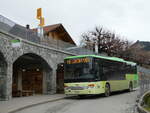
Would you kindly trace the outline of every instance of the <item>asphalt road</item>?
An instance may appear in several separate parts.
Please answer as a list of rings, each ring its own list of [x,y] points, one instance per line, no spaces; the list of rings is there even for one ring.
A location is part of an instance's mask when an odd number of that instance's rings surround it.
[[[104,97],[100,95],[96,96],[81,98],[76,97],[72,98],[68,98],[54,102],[52,102],[40,105],[17,112],[18,113],[135,113],[137,112],[133,112],[133,110],[137,94],[137,91],[134,91],[130,93],[128,92],[115,93],[109,97]]]

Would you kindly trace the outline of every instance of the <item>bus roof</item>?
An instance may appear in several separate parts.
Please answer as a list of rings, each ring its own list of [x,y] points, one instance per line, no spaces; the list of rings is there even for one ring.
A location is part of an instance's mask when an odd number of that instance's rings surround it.
[[[136,63],[134,62],[129,61],[125,61],[126,63],[132,65],[136,65]]]
[[[109,60],[115,61],[122,62],[132,65],[136,65],[136,63],[129,61],[125,61],[124,59],[116,57],[109,57],[105,56],[93,55],[79,55],[77,56],[71,56],[64,58],[67,59],[77,58],[88,57],[92,57],[104,59]]]

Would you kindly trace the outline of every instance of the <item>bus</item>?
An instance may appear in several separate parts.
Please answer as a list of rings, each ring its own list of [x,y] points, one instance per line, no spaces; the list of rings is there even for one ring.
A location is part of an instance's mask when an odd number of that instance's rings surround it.
[[[103,94],[107,97],[110,96],[111,92],[124,90],[128,90],[131,91],[138,86],[138,81],[137,68],[136,63],[128,61],[126,61],[123,59],[115,57],[110,57],[94,55],[81,55],[79,56],[71,56],[64,59],[64,91],[66,95],[76,95],[81,96],[88,95]]]

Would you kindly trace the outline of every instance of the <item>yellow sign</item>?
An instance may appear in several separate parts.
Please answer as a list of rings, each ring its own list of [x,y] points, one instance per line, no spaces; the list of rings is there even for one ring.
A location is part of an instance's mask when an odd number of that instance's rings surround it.
[[[37,17],[36,18],[41,21],[40,22],[39,26],[43,27],[45,23],[44,18],[43,16],[42,18],[42,8],[38,8],[37,11]]]
[[[44,26],[45,24],[44,17],[41,17],[39,26]]]
[[[37,10],[37,19],[39,19],[40,20],[42,16],[42,10],[43,9],[39,8]]]
[[[90,62],[90,59],[88,58],[83,58],[79,59],[71,59],[67,60],[67,64],[72,64],[81,63],[85,63]]]

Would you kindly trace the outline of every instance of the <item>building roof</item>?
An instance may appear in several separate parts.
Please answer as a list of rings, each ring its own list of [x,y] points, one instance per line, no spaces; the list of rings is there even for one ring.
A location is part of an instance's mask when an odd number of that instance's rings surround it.
[[[11,27],[13,27],[16,23],[9,19],[1,15],[0,16],[0,22],[4,23],[10,26]]]
[[[8,32],[16,23],[5,17],[1,15],[0,16],[0,29],[6,32]]]
[[[11,28],[12,29],[8,32],[14,35],[18,36],[24,39],[26,39],[33,42],[39,43],[40,41],[40,37],[38,37],[36,33],[33,31],[29,29],[27,29],[27,28],[17,24],[16,24]]]
[[[12,27],[2,22],[0,22],[0,29],[5,31],[8,32],[11,28]]]
[[[53,24],[55,25],[51,25],[45,26],[43,27],[44,33],[45,34],[48,32],[50,32],[54,30],[62,24]],[[37,28],[36,28],[32,29],[32,30],[37,32]]]
[[[61,32],[63,34],[60,38],[62,41],[69,42],[72,44],[77,45],[75,43],[67,31],[61,23],[52,25],[45,26],[43,27],[44,35],[46,35],[53,32],[59,32],[60,33]],[[32,30],[37,32],[37,28],[35,28]]]
[[[41,38],[37,36],[36,32],[32,31],[34,30],[28,29],[25,27],[18,24],[17,24],[11,20],[1,15],[0,16],[0,30],[2,30],[11,34],[15,35],[24,39],[26,39],[33,42],[39,43],[40,39]]]
[[[140,46],[140,49],[147,51],[150,51],[150,42],[148,41],[139,41],[139,40],[133,44],[132,47]]]
[[[42,29],[44,29],[44,33],[52,32],[53,31],[57,28],[63,25],[61,24],[55,24],[53,25],[46,26]]]

